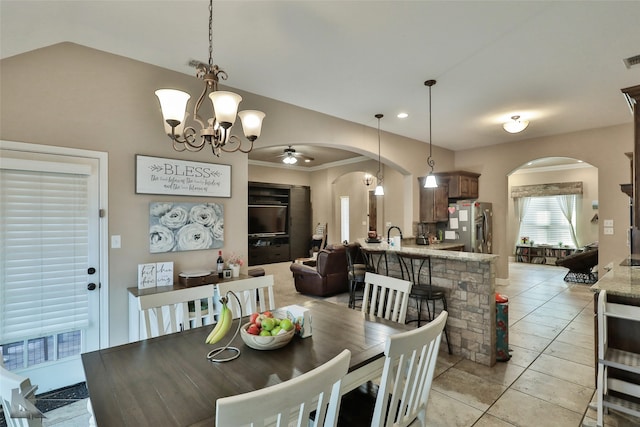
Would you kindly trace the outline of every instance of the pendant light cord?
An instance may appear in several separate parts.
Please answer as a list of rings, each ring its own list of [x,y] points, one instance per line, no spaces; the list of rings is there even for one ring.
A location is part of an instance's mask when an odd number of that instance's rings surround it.
[[[434,165],[435,167],[435,162],[432,157],[432,119],[431,96],[431,90],[432,86],[436,84],[436,80],[428,80],[423,83],[429,88],[429,156],[427,160],[427,164],[431,169],[431,173],[433,173]]]
[[[381,171],[381,148],[380,127],[380,120],[383,116],[383,114],[376,114],[375,117],[377,118],[378,122],[378,171],[375,177],[379,179],[377,180],[382,180],[380,179]]]

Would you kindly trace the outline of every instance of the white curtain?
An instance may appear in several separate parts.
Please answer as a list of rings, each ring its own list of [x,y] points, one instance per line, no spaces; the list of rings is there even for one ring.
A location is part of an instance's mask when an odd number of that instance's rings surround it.
[[[556,197],[556,198],[563,214],[567,220],[568,224],[569,224],[572,241],[574,246],[578,249],[578,244],[575,231],[575,227],[573,221],[575,210],[576,195],[560,195]]]
[[[516,244],[518,244],[520,240],[522,224],[523,220],[528,208],[531,201],[531,197],[520,197],[514,199],[515,205],[515,213],[518,220],[519,226],[519,230],[518,234],[516,238]]]

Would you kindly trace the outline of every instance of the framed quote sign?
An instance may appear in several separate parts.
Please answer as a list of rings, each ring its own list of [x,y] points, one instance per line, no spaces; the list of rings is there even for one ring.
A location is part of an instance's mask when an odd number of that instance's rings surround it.
[[[222,197],[231,197],[231,165],[226,165],[161,158],[141,155],[136,155],[136,194],[153,194]]]

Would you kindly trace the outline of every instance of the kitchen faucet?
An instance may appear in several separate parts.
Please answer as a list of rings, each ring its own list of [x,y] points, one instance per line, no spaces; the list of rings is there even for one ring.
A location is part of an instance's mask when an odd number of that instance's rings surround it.
[[[400,239],[402,240],[402,238],[403,238],[401,229],[397,226],[390,226],[387,233],[387,242],[390,243],[391,243],[390,237],[390,233],[392,229],[396,229],[399,231],[400,235]]]

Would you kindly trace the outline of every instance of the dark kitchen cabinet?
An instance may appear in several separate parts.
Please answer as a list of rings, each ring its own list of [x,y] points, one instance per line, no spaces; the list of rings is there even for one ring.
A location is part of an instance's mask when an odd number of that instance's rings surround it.
[[[435,174],[438,179],[446,179],[448,183],[448,199],[478,199],[479,188],[478,184],[480,174],[464,171],[454,171],[450,172],[437,173]]]
[[[424,184],[426,177],[420,177],[419,179],[420,197],[420,222],[427,223],[446,222],[448,219],[448,203],[449,187],[448,180],[438,177],[438,188],[424,188]]]

